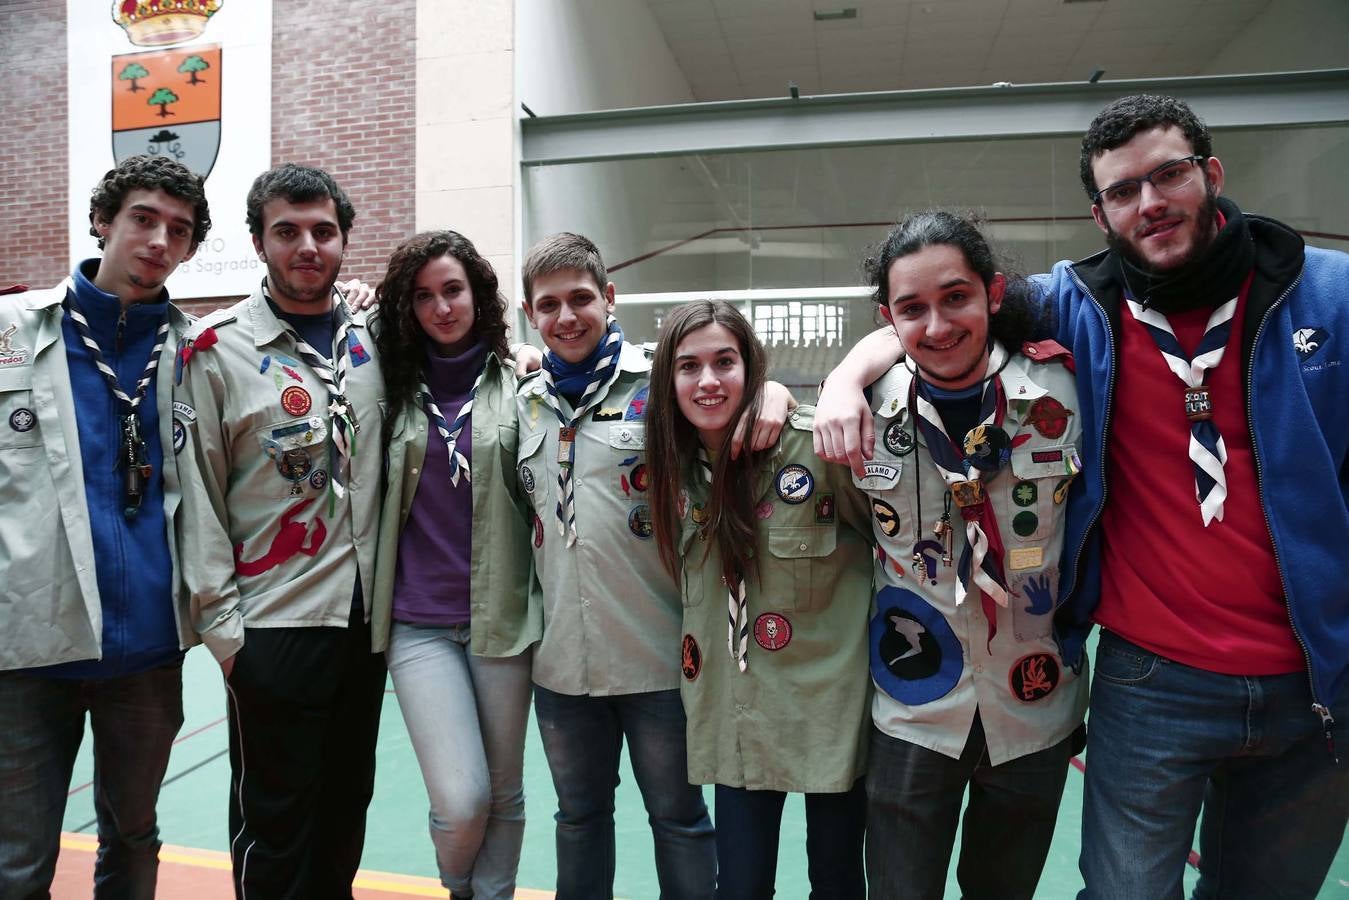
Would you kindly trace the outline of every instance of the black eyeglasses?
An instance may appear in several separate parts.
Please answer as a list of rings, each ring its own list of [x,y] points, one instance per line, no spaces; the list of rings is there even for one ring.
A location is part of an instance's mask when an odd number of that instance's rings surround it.
[[[1207,158],[1202,155],[1193,155],[1163,163],[1141,178],[1122,180],[1103,189],[1092,195],[1093,201],[1108,209],[1121,209],[1135,204],[1138,200],[1144,183],[1148,183],[1165,195],[1174,194],[1193,181],[1197,165]]]

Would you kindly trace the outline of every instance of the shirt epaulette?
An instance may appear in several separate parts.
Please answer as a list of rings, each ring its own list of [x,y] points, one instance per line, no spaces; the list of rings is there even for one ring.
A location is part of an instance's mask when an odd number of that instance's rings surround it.
[[[221,308],[213,311],[196,320],[185,336],[186,340],[193,341],[197,339],[208,329],[214,329],[237,321],[237,317],[231,308]]]
[[[1075,374],[1075,363],[1071,352],[1066,347],[1051,339],[1034,342],[1025,342],[1021,348],[1021,354],[1033,363],[1046,363],[1057,360],[1061,362],[1068,371]]]

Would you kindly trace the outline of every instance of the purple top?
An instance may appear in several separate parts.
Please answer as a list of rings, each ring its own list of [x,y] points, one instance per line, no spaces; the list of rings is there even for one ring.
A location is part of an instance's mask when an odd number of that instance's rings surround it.
[[[462,477],[457,488],[451,481],[446,444],[428,418],[425,423],[429,432],[426,456],[418,485],[399,542],[393,597],[393,620],[408,623],[441,627],[470,622],[470,584],[472,513],[472,484]],[[442,415],[451,427],[468,397],[486,359],[487,347],[481,343],[457,357],[441,357],[428,350],[426,383]],[[455,447],[472,464],[472,421],[469,413]]]

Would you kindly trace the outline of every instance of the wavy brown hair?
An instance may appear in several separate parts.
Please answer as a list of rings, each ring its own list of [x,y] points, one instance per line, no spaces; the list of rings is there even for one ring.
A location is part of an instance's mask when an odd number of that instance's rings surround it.
[[[508,358],[506,302],[499,290],[497,275],[489,262],[480,255],[470,240],[455,231],[441,230],[419,233],[401,243],[390,257],[386,273],[376,290],[382,326],[376,330],[376,342],[383,374],[389,419],[405,403],[415,403],[418,388],[425,378],[428,339],[416,316],[414,305],[417,275],[430,260],[446,256],[455,258],[464,268],[473,297],[474,321],[472,334],[501,359]]]
[[[701,442],[698,433],[679,410],[675,395],[675,357],[678,346],[687,335],[709,325],[720,324],[735,336],[745,368],[744,393],[732,416],[721,446],[706,448],[716,455],[706,519],[700,530],[713,541],[719,551],[723,578],[731,585],[739,572],[747,577],[755,558],[756,541],[754,475],[760,457],[745,448],[737,459],[732,459],[729,447],[735,423],[745,419],[747,436],[758,417],[767,368],[767,353],[747,320],[731,303],[704,300],[687,303],[670,312],[663,323],[652,367],[649,396],[646,411],[647,463],[651,476],[650,500],[655,534],[661,562],[678,584],[681,577],[681,560],[677,546],[680,534],[678,499],[685,477],[698,477],[695,460]]]

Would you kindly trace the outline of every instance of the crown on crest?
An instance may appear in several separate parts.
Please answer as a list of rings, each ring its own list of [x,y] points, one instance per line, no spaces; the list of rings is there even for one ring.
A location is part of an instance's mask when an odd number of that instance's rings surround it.
[[[126,31],[131,43],[140,46],[163,46],[190,40],[202,34],[210,17],[220,10],[224,0],[114,0],[112,7],[112,19]]]

